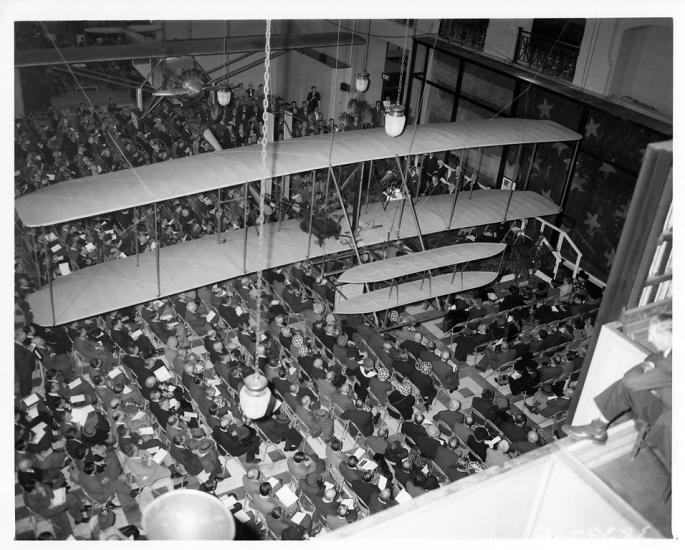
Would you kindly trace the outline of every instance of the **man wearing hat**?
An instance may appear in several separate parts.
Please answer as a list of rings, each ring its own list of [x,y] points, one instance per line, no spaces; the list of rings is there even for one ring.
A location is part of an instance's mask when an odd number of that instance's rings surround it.
[[[195,451],[202,465],[204,471],[210,473],[211,476],[216,477],[222,477],[223,468],[218,456],[214,443],[211,438],[203,438],[200,443],[196,451]]]
[[[409,420],[412,416],[415,400],[414,396],[412,394],[412,387],[409,381],[405,380],[401,385],[390,393],[388,397],[388,403],[398,411],[404,420]],[[389,410],[388,413],[394,418],[399,419],[393,410]]]

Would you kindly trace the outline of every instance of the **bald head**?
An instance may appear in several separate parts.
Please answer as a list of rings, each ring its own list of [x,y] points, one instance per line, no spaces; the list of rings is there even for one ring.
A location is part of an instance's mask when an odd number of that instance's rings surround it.
[[[451,401],[450,399],[448,406],[450,411],[457,411],[461,409],[461,403],[460,401],[456,399],[452,399]]]

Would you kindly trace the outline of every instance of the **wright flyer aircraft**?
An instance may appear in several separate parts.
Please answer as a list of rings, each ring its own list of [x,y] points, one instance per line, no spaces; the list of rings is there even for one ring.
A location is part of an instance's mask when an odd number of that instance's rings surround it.
[[[340,207],[329,215],[339,223],[343,237],[313,241],[311,217],[305,233],[297,218],[263,224],[262,247],[258,247],[258,227],[222,230],[215,234],[88,267],[58,277],[27,297],[36,322],[43,326],[58,325],[259,271],[341,252],[353,252],[358,264],[340,275],[339,283],[366,284],[368,292],[337,303],[336,314],[369,313],[489,284],[498,273],[457,270],[456,265],[501,253],[505,246],[492,243],[469,243],[426,251],[423,236],[455,229],[556,215],[560,206],[533,191],[480,189],[416,198],[407,183],[408,158],[430,152],[514,145],[578,141],[582,136],[552,121],[504,118],[408,126],[399,138],[388,137],[382,128],[313,136],[269,143],[264,168],[260,144],[227,150],[222,150],[55,184],[15,199],[15,210],[24,225],[49,232],[54,225],[195,194],[235,187],[249,188],[253,184],[298,173],[326,169]],[[353,220],[343,201],[340,183],[333,167],[373,162],[393,158],[402,180],[402,199],[386,203],[374,202],[356,210]],[[415,254],[362,265],[359,251],[374,245],[417,237],[423,250]],[[406,281],[410,275],[455,265],[453,273]],[[369,284],[379,285],[381,281],[390,281],[390,287],[372,290]],[[362,199],[363,168],[359,176],[358,199]]]

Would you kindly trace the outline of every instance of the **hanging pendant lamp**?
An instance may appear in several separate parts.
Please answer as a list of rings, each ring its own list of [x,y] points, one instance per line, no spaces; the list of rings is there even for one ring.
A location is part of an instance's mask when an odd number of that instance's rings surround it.
[[[394,138],[402,134],[406,121],[406,117],[404,113],[404,106],[397,104],[392,104],[387,110],[385,114],[385,131],[388,136]]]
[[[369,76],[368,72],[364,71],[363,72],[357,73],[355,85],[358,92],[363,93],[368,89],[369,85]]]
[[[226,107],[230,102],[232,97],[232,93],[230,89],[226,88],[227,89],[222,89],[218,90],[216,94],[218,102],[222,107]]]
[[[254,419],[260,419],[266,414],[271,398],[271,392],[269,388],[267,379],[258,371],[258,358],[255,353],[253,369],[253,373],[249,375],[243,380],[244,384],[240,391],[239,396],[240,409],[247,418]],[[260,187],[259,203],[260,207],[260,214],[258,219],[259,237],[257,255],[261,256],[263,248],[265,211],[265,178],[267,171],[267,140],[268,108],[270,65],[270,49],[271,21],[267,19],[265,38],[265,54],[264,91],[262,123],[261,155],[263,175]],[[262,294],[261,290],[262,272],[261,268],[257,271],[258,281],[258,291],[256,308],[257,314],[256,343],[260,344],[265,336],[262,332],[261,319]]]
[[[385,114],[385,130],[387,135],[393,138],[398,137],[403,132],[406,122],[406,118],[403,107],[400,102],[402,97],[403,85],[403,80],[407,50],[408,30],[408,26],[409,20],[407,20],[405,26],[404,47],[402,50],[402,56],[400,66],[400,72],[397,97],[396,103],[389,106]]]
[[[260,373],[256,371],[244,378],[244,384],[239,393],[240,408],[245,416],[251,419],[258,419],[263,417],[267,410],[271,397],[271,393],[268,387],[268,380]]]

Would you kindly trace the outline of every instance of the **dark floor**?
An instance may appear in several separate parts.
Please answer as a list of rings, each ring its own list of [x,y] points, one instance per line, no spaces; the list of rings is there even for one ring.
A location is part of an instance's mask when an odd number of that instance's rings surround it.
[[[663,502],[664,490],[670,480],[663,469],[648,449],[642,449],[633,461],[629,454],[592,470],[597,475],[660,531],[664,537],[672,538],[671,523],[671,500]]]

